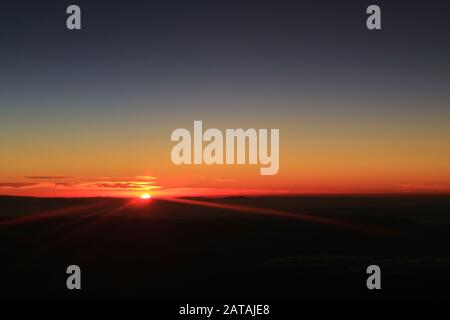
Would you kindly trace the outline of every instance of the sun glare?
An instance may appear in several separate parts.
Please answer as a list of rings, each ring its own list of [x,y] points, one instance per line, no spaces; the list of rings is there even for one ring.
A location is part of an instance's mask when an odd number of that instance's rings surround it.
[[[151,199],[151,196],[148,194],[143,194],[139,197],[142,199]]]

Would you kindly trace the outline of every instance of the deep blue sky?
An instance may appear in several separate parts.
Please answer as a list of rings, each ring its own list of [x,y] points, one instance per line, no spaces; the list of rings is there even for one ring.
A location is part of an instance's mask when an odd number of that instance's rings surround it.
[[[379,108],[421,109],[421,102],[427,102],[427,108],[443,109],[449,103],[450,63],[450,5],[444,1],[376,1],[382,8],[382,31],[370,32],[365,29],[365,7],[373,2],[363,1],[140,1],[76,1],[82,9],[82,31],[70,32],[65,27],[65,7],[74,1],[12,1],[3,5],[0,14],[0,83],[0,108],[19,113],[24,107],[30,114],[52,112],[55,108],[82,109],[151,108],[153,112],[166,111],[169,104],[179,113],[190,107],[212,109],[217,102],[217,112],[223,109],[223,105],[243,111],[241,101],[264,108],[264,102],[275,102],[279,105],[285,105],[286,111],[313,106],[345,108]]]

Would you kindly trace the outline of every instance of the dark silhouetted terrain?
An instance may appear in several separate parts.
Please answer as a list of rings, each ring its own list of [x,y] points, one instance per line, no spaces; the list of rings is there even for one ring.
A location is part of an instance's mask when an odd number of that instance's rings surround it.
[[[0,197],[0,271],[1,277],[0,294],[1,298],[93,298],[214,299],[218,298],[241,299],[404,298],[450,298],[450,196],[401,196],[329,197],[189,199],[184,203],[162,200],[149,201],[106,198],[78,199],[54,199],[11,197]],[[379,264],[382,270],[382,291],[367,291],[365,268],[371,264]],[[66,267],[73,263],[82,268],[82,290],[77,292],[66,290]]]

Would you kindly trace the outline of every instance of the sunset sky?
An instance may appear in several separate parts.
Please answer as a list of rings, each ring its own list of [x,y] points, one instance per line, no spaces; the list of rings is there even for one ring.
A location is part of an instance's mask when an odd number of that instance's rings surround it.
[[[51,197],[106,196],[138,196],[145,192],[155,196],[257,194],[364,193],[450,193],[450,53],[448,3],[430,0],[426,5],[414,5],[406,1],[376,1],[382,8],[382,31],[370,32],[365,27],[365,9],[370,3],[361,1],[310,1],[309,5],[275,1],[266,2],[222,1],[92,1],[76,1],[82,11],[82,31],[68,31],[65,26],[67,1],[19,1],[3,5],[0,14],[0,195],[22,195]],[[276,176],[259,176],[259,165],[173,165],[170,158],[172,131],[177,128],[193,129],[193,120],[202,120],[205,128],[280,128],[280,170]]]

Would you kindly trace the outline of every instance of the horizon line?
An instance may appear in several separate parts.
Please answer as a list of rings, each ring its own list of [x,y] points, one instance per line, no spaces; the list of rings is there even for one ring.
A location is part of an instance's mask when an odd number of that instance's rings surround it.
[[[252,194],[242,195],[196,195],[174,196],[152,196],[151,200],[177,199],[196,198],[220,199],[233,198],[284,198],[307,197],[361,197],[404,196],[406,197],[411,196],[418,196],[422,197],[427,196],[450,196],[450,192],[430,193],[414,193],[410,192],[406,193],[394,192],[384,193],[378,192],[380,193],[313,193],[291,194],[276,194],[272,195],[266,194],[267,195],[258,194],[250,195]],[[64,196],[43,196],[9,195],[0,194],[0,198],[22,198],[45,199],[135,199],[140,198],[137,196]]]

